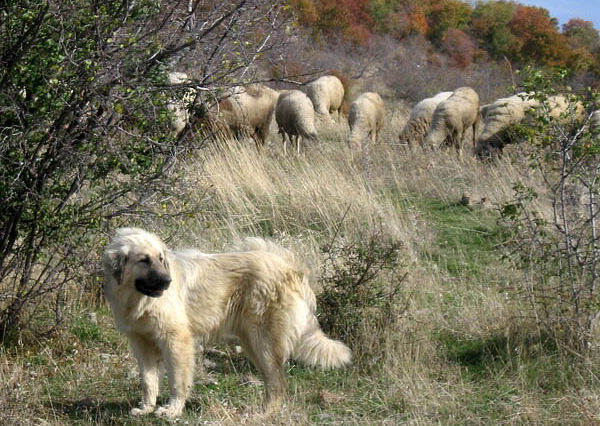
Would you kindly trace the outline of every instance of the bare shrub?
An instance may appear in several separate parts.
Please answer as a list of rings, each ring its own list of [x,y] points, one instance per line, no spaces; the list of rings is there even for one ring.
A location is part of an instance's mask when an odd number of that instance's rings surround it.
[[[519,267],[523,275],[521,293],[529,302],[531,315],[536,321],[541,333],[553,336],[560,347],[584,355],[590,347],[592,326],[598,311],[598,285],[600,277],[600,239],[597,228],[599,209],[597,195],[600,188],[600,148],[597,139],[586,122],[580,121],[576,109],[581,97],[571,94],[568,98],[568,107],[558,116],[551,115],[552,103],[547,98],[564,81],[565,73],[549,75],[530,69],[525,78],[525,90],[535,91],[540,104],[531,123],[522,129],[529,142],[520,145],[522,155],[529,159],[531,167],[539,171],[543,178],[543,193],[551,207],[550,214],[542,214],[532,206],[540,192],[519,182],[514,185],[514,199],[502,205],[501,211],[504,222],[512,237],[509,243],[511,260]]]
[[[325,258],[319,280],[322,286],[322,291],[317,297],[320,314],[319,320],[323,330],[344,340],[353,350],[355,363],[364,368],[374,367],[379,360],[383,360],[386,345],[381,340],[386,335],[385,331],[394,325],[406,308],[405,295],[401,292],[406,276],[402,259],[402,243],[386,237],[379,231],[360,239],[345,242],[336,240],[321,248]]]

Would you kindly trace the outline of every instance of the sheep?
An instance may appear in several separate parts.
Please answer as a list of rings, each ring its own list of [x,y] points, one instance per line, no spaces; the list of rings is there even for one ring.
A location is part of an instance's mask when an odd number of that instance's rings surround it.
[[[600,110],[593,111],[590,117],[590,127],[592,131],[596,132],[600,132]]]
[[[254,138],[258,149],[262,148],[269,134],[270,128],[274,115],[275,106],[279,97],[279,92],[264,85],[260,84],[253,84],[246,87],[235,87],[230,94],[219,102],[218,107],[218,115],[231,130],[238,140],[247,134]]]
[[[316,114],[319,119],[323,119],[327,118],[333,122],[337,119],[339,120],[340,112],[342,107],[344,95],[344,88],[339,78],[331,75],[323,76],[307,84],[306,89],[306,93],[313,104]],[[330,114],[334,115],[335,119],[330,116]]]
[[[350,136],[348,142],[349,146],[354,149],[360,148],[362,141],[369,135],[372,142],[376,143],[383,127],[385,114],[385,109],[383,100],[377,93],[371,92],[365,92],[353,101],[349,110],[348,121],[350,129]]]
[[[424,99],[414,106],[407,122],[399,136],[399,142],[403,145],[407,145],[412,149],[417,142],[422,147],[425,136],[429,130],[434,112],[439,103],[445,100],[452,95],[453,92],[441,92],[432,97]]]
[[[563,95],[555,95],[553,96],[549,96],[547,100],[547,109],[549,109],[549,115],[561,123],[565,124],[572,120],[581,121],[584,115],[584,106],[580,101],[572,102]]]
[[[583,117],[583,105],[579,102],[572,104],[562,95],[549,96],[543,104],[534,97],[535,93],[520,93],[509,97],[498,99],[486,107],[484,115],[484,128],[478,139],[475,149],[475,154],[479,157],[499,156],[506,145],[513,142],[510,130],[517,124],[523,121],[530,112],[541,109],[551,117],[561,124],[572,118],[580,121]]]
[[[433,115],[431,127],[425,138],[425,145],[434,146],[453,145],[457,151],[459,158],[462,158],[462,141],[466,131],[472,127],[474,144],[480,121],[480,102],[478,94],[472,89],[468,87],[462,87],[455,90],[451,96],[438,105]]]
[[[304,92],[297,90],[290,90],[288,91],[282,91],[277,102],[275,110],[275,116],[279,131],[282,135],[284,148],[284,153],[287,154],[286,147],[286,135],[290,140],[290,144],[295,144],[297,153],[300,153],[300,142],[302,138],[315,141],[317,140],[317,134],[315,126],[315,112],[312,102]]]
[[[196,91],[192,89],[187,89],[182,99],[173,99],[169,100],[167,107],[172,113],[171,127],[177,137],[180,135],[189,123],[190,119],[188,105],[193,102],[196,95]],[[189,84],[190,80],[186,73],[173,71],[167,74],[167,80],[170,85],[176,85]]]
[[[483,126],[483,130],[477,141],[475,149],[475,154],[480,157],[501,152],[504,146],[511,141],[510,129],[516,124],[521,122],[529,111],[539,106],[539,102],[530,94],[524,93],[520,93],[504,98],[500,98],[488,105],[482,108]]]

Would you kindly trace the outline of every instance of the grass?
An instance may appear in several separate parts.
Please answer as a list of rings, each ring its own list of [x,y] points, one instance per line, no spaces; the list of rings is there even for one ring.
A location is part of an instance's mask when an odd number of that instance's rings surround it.
[[[501,260],[499,245],[503,237],[495,206],[511,198],[513,182],[536,183],[536,175],[509,158],[488,166],[466,156],[462,162],[449,152],[409,152],[395,145],[395,129],[402,128],[396,113],[377,147],[372,147],[370,160],[352,159],[344,144],[345,127],[327,130],[322,147],[314,147],[300,156],[283,156],[279,141],[273,138],[262,155],[257,155],[252,145],[230,144],[225,149],[205,150],[185,166],[182,188],[174,188],[198,213],[171,221],[148,218],[140,224],[170,237],[170,246],[196,246],[208,251],[221,250],[242,235],[265,235],[300,253],[309,264],[316,284],[326,258],[320,249],[336,239],[349,244],[376,231],[402,243],[401,254],[407,277],[402,289],[403,308],[393,312],[387,327],[377,327],[367,318],[358,324],[354,352],[378,356],[366,369],[367,357],[347,370],[325,372],[290,363],[286,407],[270,418],[261,413],[262,387],[247,359],[225,344],[208,354],[208,376],[198,375],[180,424],[388,424],[427,425],[534,424],[591,424],[600,421],[599,368],[594,364],[583,364],[559,353],[550,341],[538,338],[535,322],[526,317],[527,307],[513,290],[519,276]],[[84,301],[69,310],[69,323],[55,335],[39,340],[24,339],[0,346],[0,424],[100,425],[158,425],[167,423],[150,415],[137,420],[127,414],[140,395],[136,364],[107,309]],[[390,276],[382,275],[375,284],[385,287]],[[539,211],[548,209],[541,196]],[[160,401],[168,396],[164,389]]]

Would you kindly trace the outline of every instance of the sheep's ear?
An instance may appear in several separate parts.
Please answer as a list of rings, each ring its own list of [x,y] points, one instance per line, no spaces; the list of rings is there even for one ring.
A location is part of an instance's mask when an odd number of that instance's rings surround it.
[[[105,251],[103,264],[104,264],[105,275],[109,276],[114,279],[118,286],[121,282],[122,278],[122,274],[124,266],[127,261],[128,250],[124,246],[119,249],[110,249]]]

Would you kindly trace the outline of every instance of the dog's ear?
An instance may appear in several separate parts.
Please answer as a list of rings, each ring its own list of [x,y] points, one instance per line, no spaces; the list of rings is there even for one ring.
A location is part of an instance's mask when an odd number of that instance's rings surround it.
[[[103,261],[105,273],[106,275],[110,275],[115,281],[117,285],[121,283],[122,278],[122,274],[124,266],[127,261],[128,250],[126,246],[124,246],[114,249],[107,249],[104,254],[104,259]]]

